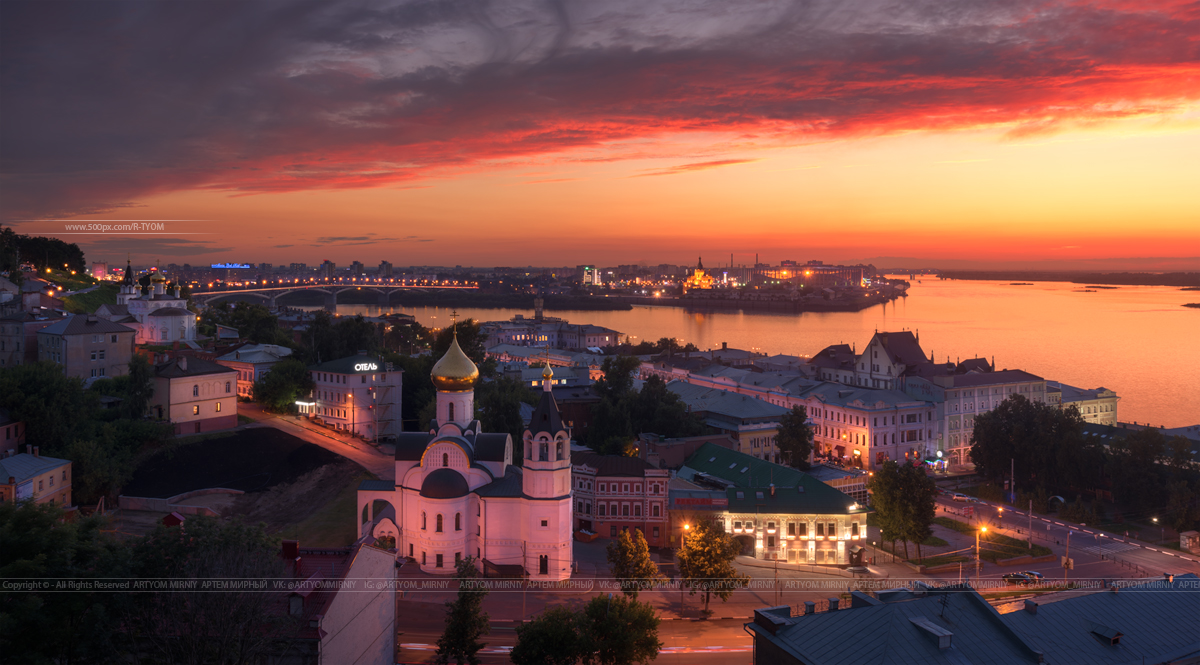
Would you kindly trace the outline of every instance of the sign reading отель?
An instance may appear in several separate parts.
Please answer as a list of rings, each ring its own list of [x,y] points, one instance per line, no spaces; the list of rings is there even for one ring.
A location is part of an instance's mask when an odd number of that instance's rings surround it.
[[[355,365],[355,371],[377,371],[378,367],[377,363],[359,363]]]

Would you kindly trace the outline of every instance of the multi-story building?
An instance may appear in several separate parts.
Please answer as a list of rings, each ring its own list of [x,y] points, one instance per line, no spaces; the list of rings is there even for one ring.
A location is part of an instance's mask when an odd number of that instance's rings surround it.
[[[714,432],[726,434],[735,440],[738,451],[763,460],[778,462],[780,458],[777,442],[780,420],[789,412],[787,408],[748,396],[692,384],[673,381],[667,384],[668,389],[677,395],[691,413],[696,414]]]
[[[99,378],[121,376],[128,373],[128,366],[132,356],[136,332],[131,328],[90,315],[77,314],[61,319],[37,332],[39,360],[54,362],[62,366],[64,374],[89,381]]]
[[[268,344],[248,344],[241,347],[216,359],[217,364],[227,367],[236,371],[238,376],[237,383],[237,395],[244,397],[251,397],[254,384],[269,372],[271,368],[281,360],[291,355],[293,350],[283,346]]]
[[[356,260],[351,263],[350,270],[350,274],[354,276],[362,276],[364,271],[364,264],[361,262]]]
[[[393,277],[394,271],[393,264],[387,261],[381,261],[378,271],[378,276],[382,278],[388,279]]]
[[[37,446],[27,446],[28,452],[23,454],[8,454],[0,459],[0,502],[31,500],[36,503],[55,503],[65,506],[71,506],[72,463],[68,460],[41,456]]]
[[[25,443],[25,423],[14,419],[6,409],[0,409],[0,456],[5,456],[17,453]]]
[[[822,382],[796,395],[796,402],[805,407],[814,435],[814,452],[816,456],[832,459],[858,468],[875,469],[888,460],[914,460],[925,457],[925,450],[937,441],[937,410],[932,403],[896,390],[858,388],[836,383]]]
[[[1117,405],[1119,398],[1114,391],[1103,387],[1092,389],[1083,389],[1059,382],[1046,381],[1046,401],[1063,409],[1074,406],[1087,423],[1115,426],[1118,422]]]
[[[672,546],[681,543],[691,525],[700,519],[715,519],[742,544],[742,553],[759,558],[818,565],[845,566],[860,562],[857,557],[866,538],[866,508],[853,498],[806,473],[711,444],[705,444],[692,455],[678,473],[669,491]]]
[[[365,352],[357,355],[311,366],[309,370],[315,386],[310,400],[298,403],[300,413],[315,418],[335,429],[350,432],[371,441],[394,438],[402,431],[401,414],[401,397],[402,371]]]
[[[52,310],[44,310],[39,312],[17,311],[0,317],[0,368],[36,362],[38,357],[37,332],[64,318],[60,313]]]
[[[668,543],[667,488],[669,478],[667,470],[655,468],[641,458],[616,455],[601,455],[588,450],[574,450],[571,454],[575,528],[592,532],[604,537],[616,537],[620,531],[633,529],[640,530],[651,547],[663,547]]]
[[[236,392],[237,372],[227,367],[194,357],[180,356],[155,366],[154,393],[150,401],[150,409],[152,417],[173,423],[176,435],[203,433],[231,428],[237,426],[237,397]]]
[[[336,265],[333,261],[326,260],[320,264],[318,276],[320,278],[333,279],[336,275]]]

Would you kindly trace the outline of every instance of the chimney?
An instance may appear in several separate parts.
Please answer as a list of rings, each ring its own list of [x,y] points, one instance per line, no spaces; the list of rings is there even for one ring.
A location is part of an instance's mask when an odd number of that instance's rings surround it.
[[[804,601],[804,615],[811,615],[815,613],[815,603],[812,601]]]
[[[11,485],[15,485],[15,477],[11,476],[10,476],[8,480],[8,484]]]
[[[829,597],[828,600],[828,609],[830,612],[838,610],[839,603],[839,599],[835,597]]]
[[[722,350],[727,350],[727,342],[722,342]]]
[[[182,356],[178,358],[177,365],[181,371],[187,371],[187,356]]]
[[[775,486],[772,484],[770,484],[770,494],[773,498],[775,494]]]
[[[1030,614],[1035,615],[1037,614],[1038,603],[1030,599],[1024,600],[1024,611]]]

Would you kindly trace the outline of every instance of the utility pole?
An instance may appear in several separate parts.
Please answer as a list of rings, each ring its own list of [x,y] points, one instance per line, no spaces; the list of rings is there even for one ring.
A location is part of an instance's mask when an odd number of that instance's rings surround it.
[[[1029,501],[1029,509],[1028,513],[1029,521],[1029,530],[1028,537],[1029,549],[1032,549],[1032,498]]]
[[[1069,526],[1068,529],[1068,534],[1066,548],[1063,565],[1064,569],[1064,583],[1066,583],[1069,577],[1069,573],[1071,561],[1069,555],[1070,541],[1072,530]],[[1069,583],[1067,585],[1069,588]]]

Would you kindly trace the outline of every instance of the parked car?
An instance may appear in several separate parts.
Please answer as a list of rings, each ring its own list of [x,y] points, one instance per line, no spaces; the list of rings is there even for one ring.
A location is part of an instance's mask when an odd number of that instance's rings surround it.
[[[1033,583],[1034,579],[1023,573],[1015,572],[1013,573],[1007,573],[1002,576],[1005,581],[1009,584],[1026,585]]]
[[[953,501],[961,502],[965,502],[969,499],[966,495],[959,493],[953,493],[951,496]]]
[[[1044,578],[1044,574],[1034,571],[1019,571],[1019,574],[1025,575],[1036,581],[1041,582]]]
[[[975,497],[967,496],[965,500],[969,503],[981,503],[979,499]]]

